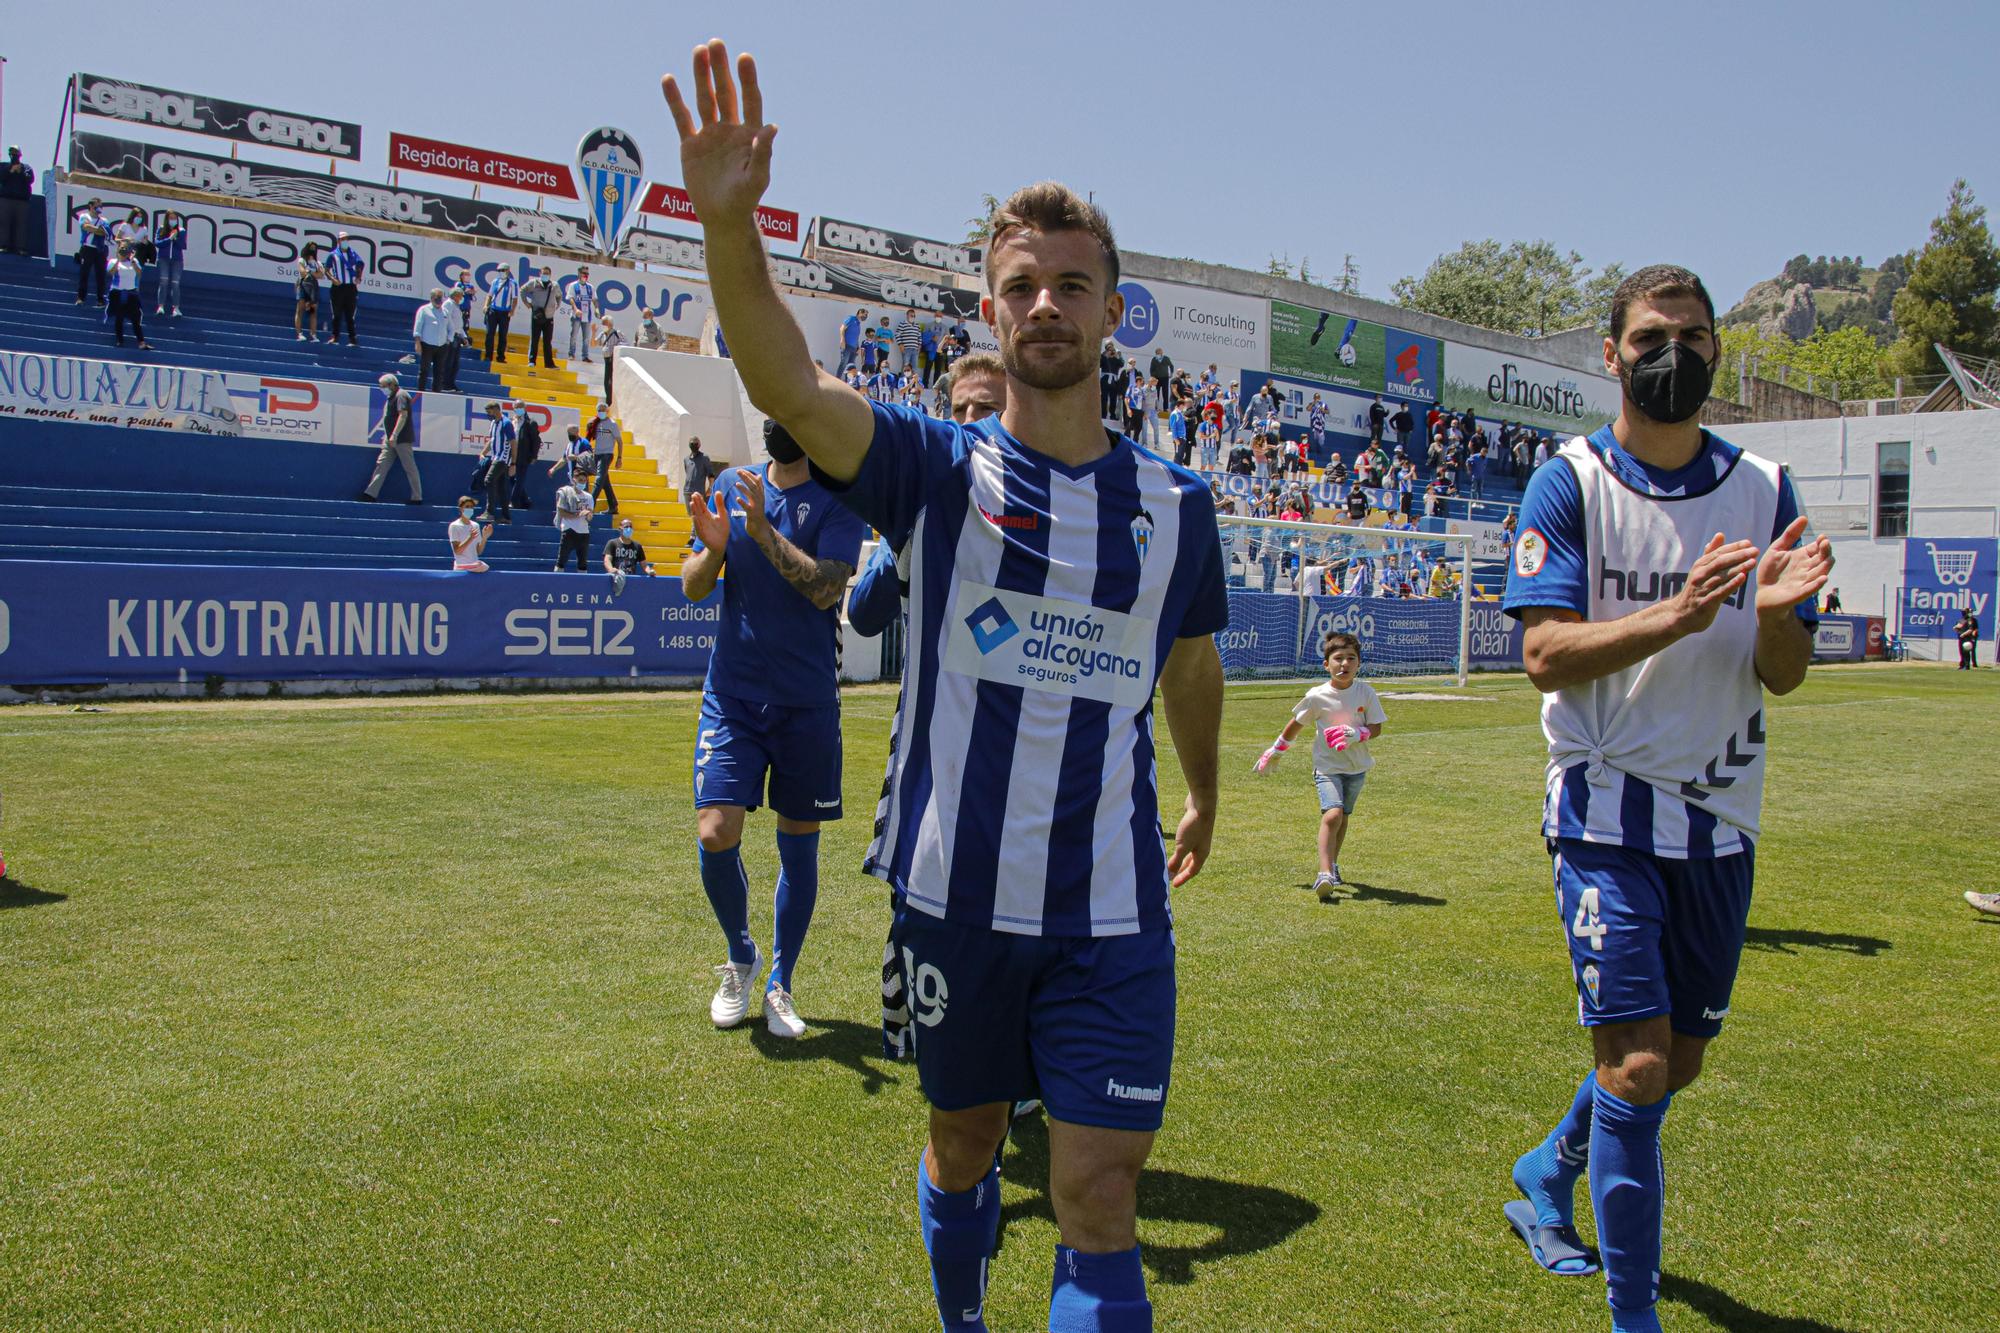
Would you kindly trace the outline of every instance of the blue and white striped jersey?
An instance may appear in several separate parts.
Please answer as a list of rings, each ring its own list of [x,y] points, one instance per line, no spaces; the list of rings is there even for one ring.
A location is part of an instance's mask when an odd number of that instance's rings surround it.
[[[913,909],[962,924],[1019,934],[1084,937],[1164,929],[1171,920],[1157,798],[1152,702],[1155,685],[1176,639],[1210,635],[1227,626],[1228,613],[1212,499],[1204,480],[1120,439],[1103,458],[1072,469],[1008,436],[996,416],[968,427],[878,402],[873,443],[859,475],[846,487],[823,479],[910,560],[908,659],[885,788],[865,869],[890,883]]]

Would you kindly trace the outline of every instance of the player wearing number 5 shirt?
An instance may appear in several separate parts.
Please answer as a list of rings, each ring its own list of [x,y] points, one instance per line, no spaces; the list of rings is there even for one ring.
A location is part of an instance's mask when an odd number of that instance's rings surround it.
[[[1540,1265],[1554,1274],[1587,1274],[1599,1266],[1573,1231],[1573,1188],[1587,1167],[1614,1331],[1655,1331],[1664,1179],[1659,1150],[1661,1123],[1673,1095],[1693,1082],[1727,1012],[1744,938],[1763,785],[1766,735],[1763,693],[1786,694],[1803,682],[1812,649],[1813,602],[1833,567],[1827,540],[1801,541],[1806,524],[1789,480],[1779,468],[1706,432],[1697,421],[1718,353],[1712,300],[1688,270],[1657,265],[1636,272],[1615,292],[1603,359],[1623,387],[1620,417],[1587,438],[1573,439],[1533,477],[1524,500],[1504,607],[1523,620],[1525,669],[1540,691],[1549,750],[1542,831],[1553,853],[1559,913],[1596,1062],[1558,1125],[1513,1168],[1520,1199],[1505,1210]]]

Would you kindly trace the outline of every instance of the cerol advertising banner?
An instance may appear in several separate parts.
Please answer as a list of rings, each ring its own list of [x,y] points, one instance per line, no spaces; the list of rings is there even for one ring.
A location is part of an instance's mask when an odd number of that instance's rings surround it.
[[[823,217],[816,220],[813,232],[813,243],[818,248],[864,257],[970,276],[983,274],[983,251],[981,247],[931,240],[892,230]]]
[[[1449,341],[1444,349],[1442,406],[1456,413],[1471,408],[1478,417],[1522,424],[1563,435],[1586,435],[1615,418],[1621,407],[1621,390],[1617,381],[1601,373],[1561,367],[1530,358],[1506,354]]]
[[[223,138],[238,142],[291,149],[350,161],[359,160],[362,128],[356,124],[81,73],[74,76],[77,111],[85,114]]]
[[[1911,538],[1905,540],[1902,603],[1902,635],[1907,638],[1956,639],[1956,625],[1962,612],[1969,611],[1979,623],[1981,639],[1994,638],[1994,610],[1996,589],[2000,587],[2000,538]]]
[[[1275,300],[1271,301],[1270,366],[1272,372],[1369,395],[1386,394],[1424,405],[1437,401],[1441,386],[1441,347],[1438,340],[1330,311]]]
[[[1151,279],[1125,279],[1118,288],[1125,299],[1124,317],[1113,333],[1119,352],[1136,361],[1144,374],[1156,349],[1164,349],[1177,369],[1188,369],[1197,376],[1212,363],[1225,383],[1239,379],[1245,370],[1261,370],[1267,365],[1269,309],[1266,300]]]

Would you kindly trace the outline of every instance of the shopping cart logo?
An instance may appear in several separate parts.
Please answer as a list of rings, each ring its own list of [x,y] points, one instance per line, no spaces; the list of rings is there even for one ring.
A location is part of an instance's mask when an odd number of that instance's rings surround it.
[[[1926,545],[1938,583],[1944,587],[1963,587],[1969,585],[1973,576],[1978,553],[1977,549],[1957,550],[1940,550],[1936,543],[1927,541]]]

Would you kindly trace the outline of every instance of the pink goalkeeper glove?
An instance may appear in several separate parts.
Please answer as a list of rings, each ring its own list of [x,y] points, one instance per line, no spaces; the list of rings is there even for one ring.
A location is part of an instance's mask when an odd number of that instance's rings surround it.
[[[1337,752],[1343,751],[1350,745],[1360,743],[1366,739],[1365,733],[1356,728],[1344,725],[1336,725],[1326,728],[1324,735],[1325,742]]]
[[[1265,771],[1288,751],[1291,744],[1280,736],[1261,756],[1254,766],[1254,771],[1260,773]]]

